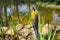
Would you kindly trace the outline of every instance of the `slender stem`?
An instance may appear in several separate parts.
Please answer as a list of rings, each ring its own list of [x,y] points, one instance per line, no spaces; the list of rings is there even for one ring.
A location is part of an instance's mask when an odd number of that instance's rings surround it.
[[[52,40],[54,40],[54,38],[56,34],[56,29],[53,34]]]

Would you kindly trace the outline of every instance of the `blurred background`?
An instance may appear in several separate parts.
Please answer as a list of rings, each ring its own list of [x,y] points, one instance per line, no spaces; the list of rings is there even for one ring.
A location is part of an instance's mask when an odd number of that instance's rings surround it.
[[[31,19],[31,14],[33,10],[32,8],[33,8],[33,4],[37,11],[37,10],[39,15],[38,17],[39,17],[39,23],[40,25],[39,25],[39,30],[41,32],[40,30],[42,29],[40,29],[41,27],[40,27],[42,25],[43,27],[44,25],[49,24],[53,25],[53,26],[59,26],[58,28],[59,28],[59,38],[60,38],[60,0],[0,0],[0,27],[10,27],[11,26],[11,27],[14,25],[15,26],[19,24],[23,24],[25,26],[25,25],[33,24],[33,20]],[[48,25],[47,25],[48,26]],[[57,28],[57,27],[56,28]],[[45,29],[44,29],[45,30]],[[58,29],[57,30],[58,30]],[[60,40],[60,39],[59,40]]]

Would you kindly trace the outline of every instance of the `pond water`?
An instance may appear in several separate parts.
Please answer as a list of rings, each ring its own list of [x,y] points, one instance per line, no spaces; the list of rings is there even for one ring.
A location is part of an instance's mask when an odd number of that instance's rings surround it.
[[[18,5],[19,12],[24,12],[25,13],[29,12],[29,8],[28,5],[24,4],[20,4],[22,5]],[[7,7],[7,15],[10,16],[8,15],[16,11],[15,7],[12,3],[12,5]],[[4,14],[4,7],[2,7],[2,11]]]

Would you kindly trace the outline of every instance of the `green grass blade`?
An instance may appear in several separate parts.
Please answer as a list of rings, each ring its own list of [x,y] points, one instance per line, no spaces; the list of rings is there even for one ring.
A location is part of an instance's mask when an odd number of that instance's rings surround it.
[[[52,40],[54,40],[54,38],[56,34],[56,29],[53,34]]]

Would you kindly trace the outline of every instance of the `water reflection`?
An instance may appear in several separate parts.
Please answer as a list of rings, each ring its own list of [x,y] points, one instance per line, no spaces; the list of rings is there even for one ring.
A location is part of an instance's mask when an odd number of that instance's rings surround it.
[[[19,12],[28,13],[29,12],[29,8],[27,4],[20,4],[22,5],[18,5]],[[16,9],[14,5],[12,3],[12,5],[7,7],[7,15],[10,16],[8,15],[16,11]],[[4,7],[2,7],[2,13],[4,13]]]
[[[19,12],[21,12],[28,13],[29,11],[29,9],[27,5],[26,4],[23,4],[18,6],[19,8]]]
[[[57,15],[60,15],[55,12],[53,12],[53,24],[56,25],[60,25],[60,17]]]

